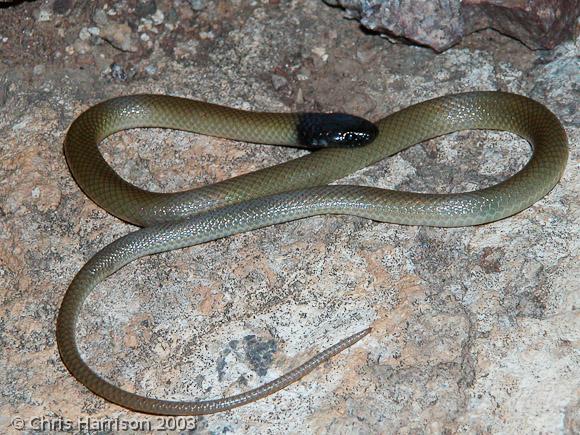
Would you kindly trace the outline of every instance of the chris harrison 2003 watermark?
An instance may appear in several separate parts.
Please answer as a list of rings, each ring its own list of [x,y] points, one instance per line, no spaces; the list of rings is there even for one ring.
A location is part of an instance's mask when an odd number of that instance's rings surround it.
[[[43,432],[61,432],[110,431],[114,432],[125,431],[175,431],[192,430],[196,428],[196,421],[194,417],[169,417],[151,416],[150,418],[141,420],[121,418],[122,417],[110,418],[79,417],[73,420],[63,417],[48,417],[44,416],[40,417],[35,416],[27,418],[17,416],[10,418],[10,426],[14,429],[19,430],[29,430]]]

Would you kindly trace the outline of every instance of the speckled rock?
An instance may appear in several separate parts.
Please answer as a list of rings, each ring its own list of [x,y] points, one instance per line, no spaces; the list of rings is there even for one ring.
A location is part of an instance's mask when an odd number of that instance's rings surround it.
[[[342,20],[340,11],[318,2],[203,2],[156,0],[156,9],[137,10],[138,1],[122,0],[77,8],[58,2],[26,2],[0,11],[0,373],[0,433],[20,431],[118,432],[128,424],[141,429],[189,429],[204,433],[577,433],[580,426],[580,368],[579,203],[580,194],[577,45],[566,43],[553,52],[534,52],[492,31],[466,37],[462,46],[438,55],[426,48],[390,44],[382,38],[360,32],[357,22]],[[73,379],[61,363],[54,339],[55,319],[66,288],[77,271],[99,248],[136,229],[107,214],[84,195],[70,175],[61,147],[70,122],[89,106],[116,95],[150,92],[179,95],[255,110],[345,110],[376,119],[410,104],[443,94],[478,89],[500,89],[532,96],[552,109],[563,121],[571,143],[570,165],[558,187],[531,208],[502,222],[470,228],[442,229],[381,224],[353,217],[318,216],[136,261],[103,282],[90,297],[80,318],[79,339],[87,362],[115,383],[131,391],[169,399],[213,398],[234,394],[267,382],[339,339],[371,325],[373,333],[302,380],[265,399],[226,413],[186,419],[163,419],[134,413],[101,400]],[[101,146],[106,157],[125,179],[153,191],[175,191],[220,180],[300,156],[305,151],[240,143],[159,129],[142,129],[116,134]],[[496,183],[524,165],[530,151],[526,143],[510,134],[471,131],[453,134],[412,148],[340,181],[398,189],[439,192],[470,190]],[[137,51],[120,51],[88,29],[127,22]],[[35,20],[34,10],[51,10],[51,22]],[[112,63],[127,74],[123,81],[113,76]]]
[[[411,41],[418,44],[428,46],[438,51],[443,51],[456,44],[465,36],[477,31],[490,28],[517,39],[532,49],[551,49],[560,43],[573,38],[580,13],[580,2],[573,0],[455,0],[432,2],[404,2],[396,0],[324,0],[327,4],[344,7],[347,12],[347,17],[359,19],[363,26],[371,30]]]

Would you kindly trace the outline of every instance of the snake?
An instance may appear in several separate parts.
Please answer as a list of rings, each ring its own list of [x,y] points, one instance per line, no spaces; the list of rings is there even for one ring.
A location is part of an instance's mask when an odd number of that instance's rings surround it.
[[[367,328],[339,341],[278,378],[248,391],[222,398],[180,401],[160,399],[123,390],[91,369],[82,358],[76,340],[77,323],[86,298],[100,282],[137,258],[207,242],[247,231],[317,215],[351,215],[391,224],[455,227],[485,224],[511,216],[529,207],[550,192],[562,177],[568,157],[568,143],[565,130],[555,115],[543,105],[525,96],[497,91],[474,91],[442,96],[412,105],[371,123],[363,119],[344,114],[252,112],[174,96],[146,94],[123,96],[104,101],[86,110],[72,122],[64,140],[64,154],[73,177],[87,196],[110,213],[141,228],[114,241],[95,254],[76,274],[65,293],[56,321],[56,341],[61,358],[68,371],[85,387],[108,401],[134,411],[158,415],[202,415],[229,410],[265,397],[293,383],[368,334],[372,329]],[[118,131],[145,127],[175,129],[251,143],[309,147],[316,148],[310,153],[284,163],[187,191],[164,193],[146,191],[122,179],[104,159],[98,147],[102,140]],[[420,142],[461,130],[494,130],[510,132],[528,141],[532,149],[531,157],[521,170],[497,184],[479,190],[449,194],[421,193],[384,189],[370,186],[329,184]]]

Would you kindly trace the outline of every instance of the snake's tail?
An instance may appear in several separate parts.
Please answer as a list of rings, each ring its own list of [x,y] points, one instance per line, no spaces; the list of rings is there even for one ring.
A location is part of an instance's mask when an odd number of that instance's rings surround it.
[[[75,344],[66,348],[60,347],[62,358],[70,372],[77,378],[80,373],[84,379],[83,383],[92,391],[109,401],[131,409],[135,411],[159,415],[204,415],[229,410],[263,398],[297,381],[331,358],[354,344],[372,331],[370,327],[354,334],[327,348],[304,363],[272,381],[246,392],[236,395],[219,399],[202,401],[173,401],[150,398],[125,391],[115,386],[95,373],[82,359]]]

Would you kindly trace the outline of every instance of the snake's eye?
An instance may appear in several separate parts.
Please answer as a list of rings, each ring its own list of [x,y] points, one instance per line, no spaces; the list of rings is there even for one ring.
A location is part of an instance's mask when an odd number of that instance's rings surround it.
[[[297,130],[299,144],[308,147],[316,148],[335,147],[354,147],[366,145],[374,140],[378,133],[378,128],[371,122],[363,118],[347,114],[339,113],[301,113],[299,119]]]

